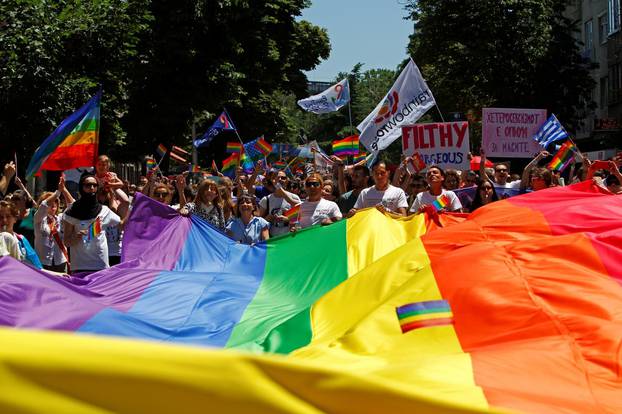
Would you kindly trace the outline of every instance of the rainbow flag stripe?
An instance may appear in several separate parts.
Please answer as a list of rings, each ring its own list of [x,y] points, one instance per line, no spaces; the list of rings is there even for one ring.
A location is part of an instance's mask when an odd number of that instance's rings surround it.
[[[353,156],[353,163],[357,163],[365,160],[368,154],[365,152],[359,152],[358,155]]]
[[[316,226],[250,246],[235,243],[198,217],[183,217],[170,208],[138,194],[125,229],[122,264],[82,278],[53,278],[9,257],[0,257],[0,324],[9,328],[0,329],[0,381],[13,397],[0,400],[0,412],[72,412],[76,411],[155,412],[190,404],[220,412],[305,412],[316,406],[327,412],[414,412],[437,413],[509,412],[622,413],[620,334],[622,330],[622,200],[588,181],[567,187],[556,187],[492,203],[467,216],[439,215],[437,223],[422,214],[396,220],[370,208],[329,226]],[[449,303],[453,322],[403,334],[395,312],[405,304],[437,303]],[[215,348],[234,348],[240,352],[224,352]],[[132,399],[120,390],[132,389]]]
[[[226,152],[229,153],[238,153],[242,152],[242,144],[239,142],[227,142],[226,148]]]
[[[50,136],[46,138],[33,155],[26,170],[26,177],[30,177],[42,170],[65,170],[80,167],[89,167],[95,165],[98,154],[101,94],[101,90],[83,106],[63,121]]]
[[[563,143],[560,148],[551,161],[548,165],[548,168],[554,171],[562,171],[574,160],[574,156],[577,148],[572,141],[569,140]]]
[[[87,239],[90,241],[94,239],[102,232],[101,221],[99,217],[97,217],[95,221],[88,227],[87,232]]]
[[[287,165],[286,161],[278,160],[274,162],[273,162],[272,166],[277,169],[282,169],[286,167]]]
[[[157,164],[155,160],[150,158],[146,160],[146,167],[148,171],[156,167]]]
[[[157,148],[156,147],[156,152],[161,156],[159,157],[164,157],[166,154],[168,150],[167,147],[162,144],[159,144]]]
[[[239,164],[239,153],[234,153],[231,155],[222,162],[222,167],[221,172],[226,175],[230,176],[235,173],[235,169]]]
[[[192,173],[196,173],[201,172],[201,167],[198,165],[190,164],[189,167],[189,172]]]
[[[396,311],[402,332],[405,333],[415,329],[433,326],[439,326],[453,324],[453,315],[450,309],[449,303],[445,300],[433,300],[435,301],[418,302],[405,305],[396,308]]]
[[[432,205],[436,211],[439,211],[445,209],[450,203],[449,197],[445,194],[443,194],[437,198],[432,204]]]
[[[284,212],[283,215],[289,219],[290,223],[296,222],[299,220],[300,212],[300,208],[301,204],[299,204]]]
[[[357,155],[359,151],[359,135],[352,135],[341,140],[337,140],[332,143],[333,154],[338,156]]]
[[[261,137],[256,141],[255,146],[255,148],[265,156],[268,156],[272,151],[272,145],[267,142],[264,138],[265,137]]]

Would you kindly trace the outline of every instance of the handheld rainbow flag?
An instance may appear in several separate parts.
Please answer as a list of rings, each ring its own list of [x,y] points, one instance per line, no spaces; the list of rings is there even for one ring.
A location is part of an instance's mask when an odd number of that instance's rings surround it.
[[[32,157],[26,170],[26,177],[31,177],[41,170],[53,170],[57,171],[83,167],[89,167],[95,165],[98,154],[100,107],[102,92],[100,91],[87,102],[87,103],[63,121],[37,149]]]
[[[402,332],[403,333],[416,329],[434,326],[450,325],[454,322],[453,317],[453,313],[451,312],[449,303],[445,300],[435,300],[431,301],[417,302],[401,306],[396,308],[396,311]]]
[[[226,148],[226,152],[229,153],[238,153],[242,152],[242,144],[239,142],[227,142]]]
[[[155,160],[151,158],[148,158],[146,161],[146,167],[147,171],[149,171],[153,169],[157,166],[157,164]]]
[[[273,167],[277,169],[284,169],[287,165],[288,164],[284,161],[282,160],[278,160],[272,163]]]
[[[222,166],[222,173],[229,176],[233,176],[235,174],[235,170],[239,163],[239,153],[233,153],[233,154],[224,160],[223,159]]]
[[[201,172],[201,169],[199,165],[190,164],[189,167],[189,172],[192,173],[196,173]]]
[[[212,172],[218,173],[217,172],[219,171],[216,163],[215,160],[212,160],[211,168]]]
[[[269,155],[272,151],[272,145],[266,141],[264,137],[262,136],[256,140],[255,145],[255,149],[264,155],[264,157]]]
[[[101,222],[100,218],[98,216],[95,221],[88,227],[86,237],[89,242],[96,238],[102,231]]]
[[[558,151],[554,156],[550,163],[548,164],[548,168],[554,171],[562,171],[574,160],[574,156],[577,149],[576,145],[570,140],[568,140],[562,144]]]
[[[156,149],[156,152],[161,156],[159,157],[164,157],[166,154],[168,150],[167,147],[160,143]]]
[[[333,141],[332,146],[334,156],[335,155],[340,156],[357,155],[359,151],[359,135],[352,135],[340,140]]]
[[[297,204],[297,205],[289,209],[282,214],[289,219],[290,223],[294,223],[299,221],[300,215],[300,208],[301,204]]]
[[[439,211],[445,209],[450,203],[449,197],[445,194],[441,194],[432,204],[432,205],[436,211]]]
[[[358,155],[354,155],[353,158],[353,163],[357,163],[365,160],[368,154],[365,152],[361,152],[359,151]]]

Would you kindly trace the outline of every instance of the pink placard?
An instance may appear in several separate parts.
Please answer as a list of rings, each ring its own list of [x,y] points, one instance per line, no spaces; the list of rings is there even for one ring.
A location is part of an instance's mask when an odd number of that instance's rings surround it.
[[[534,141],[532,137],[546,120],[547,110],[541,109],[487,108],[483,108],[482,123],[482,144],[488,157],[519,158],[531,158],[542,149],[540,145]]]

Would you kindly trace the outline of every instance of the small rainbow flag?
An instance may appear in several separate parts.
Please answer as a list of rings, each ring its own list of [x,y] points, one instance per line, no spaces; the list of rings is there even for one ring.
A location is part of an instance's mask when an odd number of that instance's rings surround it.
[[[159,144],[156,150],[160,157],[164,157],[168,150],[167,147],[162,144]]]
[[[189,167],[189,172],[192,173],[196,173],[201,172],[201,169],[199,165],[190,164]]]
[[[226,175],[230,175],[235,172],[235,170],[239,163],[239,153],[233,153],[233,154],[224,160],[223,159],[222,166],[222,173]]]
[[[449,197],[445,194],[441,194],[432,204],[436,211],[439,211],[445,209],[450,203]]]
[[[242,152],[242,144],[239,142],[227,142],[226,148],[226,152],[229,153],[238,153]]]
[[[272,164],[274,168],[278,169],[282,169],[286,167],[287,166],[286,162],[282,160],[277,160],[279,161],[276,161]]]
[[[574,159],[575,152],[577,148],[572,141],[568,140],[562,144],[558,151],[554,156],[550,163],[548,164],[548,168],[554,171],[563,171]]]
[[[216,163],[215,160],[212,160],[211,168],[212,172],[218,173],[216,172],[218,172],[218,168]]]
[[[405,333],[415,329],[434,326],[450,325],[454,323],[453,315],[448,302],[445,300],[435,300],[431,301],[417,302],[401,306],[396,308],[396,311],[402,332]]]
[[[264,138],[263,136],[256,140],[255,144],[255,148],[261,153],[265,156],[268,156],[272,151],[272,145],[267,142]]]
[[[156,161],[154,159],[148,158],[146,161],[146,165],[147,171],[149,171],[155,168],[157,165]]]
[[[97,237],[102,231],[101,225],[101,221],[99,217],[97,217],[95,221],[88,227],[87,232],[87,241],[90,241]]]
[[[362,161],[366,158],[368,154],[365,152],[359,152],[358,155],[353,156],[353,163],[357,163]]]
[[[298,221],[299,220],[300,212],[300,208],[301,204],[297,204],[297,205],[289,209],[282,214],[289,219],[290,223],[294,223]]]
[[[359,135],[352,135],[341,140],[337,140],[332,142],[333,154],[338,156],[357,155],[359,151]]]

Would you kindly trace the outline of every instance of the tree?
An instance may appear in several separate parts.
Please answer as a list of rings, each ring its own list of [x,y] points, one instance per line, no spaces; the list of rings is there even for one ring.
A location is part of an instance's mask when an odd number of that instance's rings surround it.
[[[590,64],[579,55],[579,45],[572,35],[577,25],[562,15],[568,2],[564,0],[467,0],[463,1],[443,0],[411,0],[406,4],[415,23],[415,31],[411,37],[408,49],[425,76],[440,108],[445,112],[481,113],[481,108],[490,106],[509,107],[544,108],[557,114],[564,123],[572,128],[579,125],[583,112],[594,106],[589,97],[594,84],[589,75]]]

